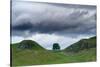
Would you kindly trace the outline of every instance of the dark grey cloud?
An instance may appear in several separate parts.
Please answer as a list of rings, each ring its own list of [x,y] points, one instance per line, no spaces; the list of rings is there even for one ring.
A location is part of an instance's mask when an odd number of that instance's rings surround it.
[[[74,35],[72,36],[83,35],[96,35],[96,6],[92,5],[78,5],[66,4],[62,4],[46,3],[30,2],[22,2],[18,1],[20,2],[13,2],[12,5],[12,30],[11,28],[12,32],[12,35],[15,36],[31,36],[33,34],[38,33],[51,34],[66,35],[70,36]]]

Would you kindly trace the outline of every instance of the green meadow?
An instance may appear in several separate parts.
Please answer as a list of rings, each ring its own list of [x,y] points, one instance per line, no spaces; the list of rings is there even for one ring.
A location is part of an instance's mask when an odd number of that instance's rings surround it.
[[[57,64],[66,63],[70,63],[85,62],[91,62],[96,61],[96,37],[91,37],[93,38],[85,39],[85,42],[84,39],[75,43],[68,47],[63,50],[56,51],[52,50],[48,50],[42,47],[37,43],[33,41],[27,40],[24,41],[20,43],[12,44],[11,43],[12,55],[12,66],[24,66],[33,65],[37,65],[52,64]],[[29,44],[29,43],[33,45],[34,46],[30,46],[33,47],[28,49],[26,48],[19,47],[21,44],[21,46],[23,45],[24,47],[25,43]]]

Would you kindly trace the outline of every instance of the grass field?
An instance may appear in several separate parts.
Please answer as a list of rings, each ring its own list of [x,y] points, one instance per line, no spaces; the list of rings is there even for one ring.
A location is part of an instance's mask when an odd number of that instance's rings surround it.
[[[13,44],[11,45],[12,51],[12,66],[22,66],[33,65],[37,65],[50,64],[54,64],[69,63],[84,62],[96,61],[96,37],[94,37],[87,39],[83,39],[75,43],[63,50],[57,51],[51,50],[47,50],[34,41],[30,40],[25,40],[19,43]],[[31,49],[30,47],[31,45]]]
[[[38,50],[37,51],[31,50],[16,50],[14,49],[12,53],[13,54],[12,57],[12,62],[13,66],[21,66],[34,65],[38,65],[42,64],[40,65],[45,64],[56,64],[65,63],[69,63],[76,62],[74,63],[79,62],[85,62],[92,61],[96,61],[96,49],[94,48],[92,48],[88,50],[83,50],[77,53],[73,53],[69,52],[69,53],[61,51],[57,51],[57,52],[52,51]]]

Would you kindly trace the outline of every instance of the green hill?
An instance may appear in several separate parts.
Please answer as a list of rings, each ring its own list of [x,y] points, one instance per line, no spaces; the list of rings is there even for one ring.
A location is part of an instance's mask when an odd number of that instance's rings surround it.
[[[81,50],[93,48],[96,48],[96,36],[94,37],[92,37],[88,39],[83,39],[71,45],[64,50],[67,51],[70,52],[68,51],[75,52],[79,52]]]
[[[31,40],[24,40],[20,42],[21,43],[11,44],[11,49],[12,49],[12,64],[14,66],[40,65],[40,64],[61,64],[61,63],[73,63],[73,62],[88,62],[88,61],[96,61],[96,48],[95,47],[96,47],[96,37],[94,37],[86,40],[86,39],[81,40],[78,42],[77,43],[73,44],[73,46],[71,45],[73,47],[74,46],[75,49],[72,50],[71,49],[69,50],[69,48],[72,48],[70,46],[67,48],[64,51],[62,50],[60,51],[47,50],[40,46],[37,42]],[[80,43],[81,46],[81,43],[83,43],[83,40],[84,40],[89,43],[88,44],[89,46],[88,46],[88,50],[87,47],[84,47],[84,49],[82,48],[80,46],[81,50],[78,48],[78,52],[70,52],[74,50],[77,49],[77,48],[76,48],[77,46],[74,46],[74,45],[78,44],[79,47],[79,44],[78,43]],[[80,43],[80,41],[82,41],[82,42]],[[91,45],[91,46],[90,46]]]
[[[44,48],[37,43],[37,42],[30,40],[24,40],[19,43],[12,44],[12,47],[17,50],[27,49],[38,50],[45,50],[45,48]]]
[[[28,49],[41,50],[46,50],[36,42],[31,40],[23,40],[21,43],[20,41],[19,48],[24,49]]]

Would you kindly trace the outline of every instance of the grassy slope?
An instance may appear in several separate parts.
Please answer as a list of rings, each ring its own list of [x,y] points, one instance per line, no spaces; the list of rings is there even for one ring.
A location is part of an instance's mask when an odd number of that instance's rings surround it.
[[[13,50],[12,60],[13,58],[12,62],[13,60],[13,66],[20,66],[31,65],[46,64],[52,64],[65,63],[80,62],[95,61],[96,59],[96,49],[94,48],[92,48],[88,50],[83,50],[80,52],[76,53],[72,53],[68,52],[70,53],[60,52],[53,52],[41,50],[40,52],[40,50],[36,51],[32,50],[26,50],[22,51],[24,50],[19,51],[15,51]]]
[[[64,50],[66,51],[70,52],[69,51],[73,52],[77,52],[81,50],[92,48],[96,48],[96,37],[92,37],[88,39],[83,39],[71,45]]]
[[[49,51],[39,47],[39,45],[36,46],[32,49],[24,49],[20,50],[17,48],[16,48],[18,44],[17,42],[17,44],[13,44],[12,49],[12,62],[13,66],[20,66],[33,65],[48,64],[52,64],[65,63],[80,62],[97,61],[96,60],[96,49],[94,46],[93,48],[80,50],[80,51],[76,53],[77,52],[66,52],[65,50],[63,51],[53,52],[55,51]],[[90,42],[92,45],[92,41],[94,43],[95,38],[91,39],[87,42]],[[39,50],[36,50],[37,49]]]

